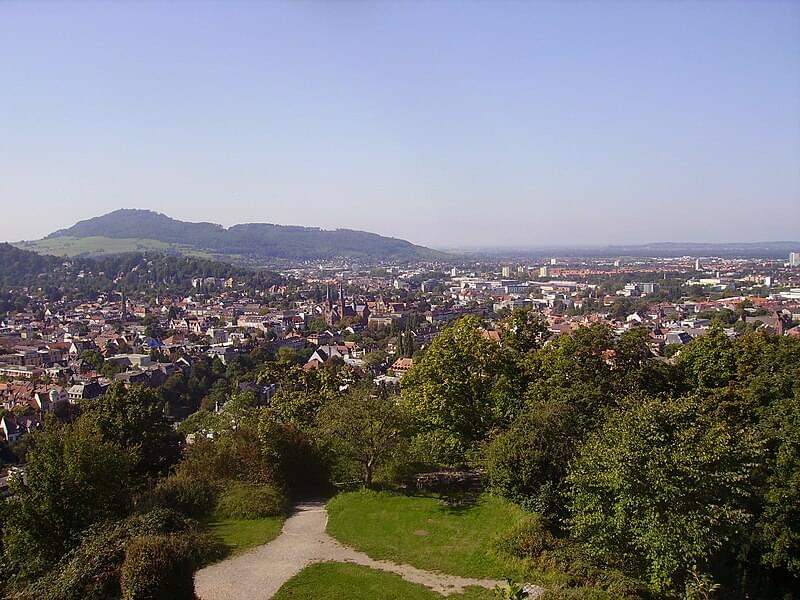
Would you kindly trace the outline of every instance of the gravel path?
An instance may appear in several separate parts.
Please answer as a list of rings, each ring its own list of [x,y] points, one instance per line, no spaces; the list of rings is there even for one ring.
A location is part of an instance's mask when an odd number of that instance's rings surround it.
[[[327,521],[327,513],[323,503],[308,503],[297,506],[295,514],[288,518],[279,537],[265,545],[198,571],[195,577],[195,590],[200,600],[269,600],[283,584],[311,563],[330,561],[358,564],[375,569],[395,573],[410,582],[423,585],[443,595],[463,592],[466,587],[477,586],[490,589],[502,582],[493,580],[464,578],[425,571],[410,566],[375,560],[363,553],[340,544],[325,532]],[[531,585],[531,598],[538,596],[542,589]]]

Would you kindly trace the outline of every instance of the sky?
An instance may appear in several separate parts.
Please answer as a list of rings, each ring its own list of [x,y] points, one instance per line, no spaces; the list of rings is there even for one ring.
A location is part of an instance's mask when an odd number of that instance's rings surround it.
[[[183,220],[230,224],[256,222],[362,229],[435,247],[519,246],[661,242],[800,240],[800,1],[476,2],[115,2],[79,3],[0,0],[0,240],[35,239],[80,220],[121,208],[149,208]]]

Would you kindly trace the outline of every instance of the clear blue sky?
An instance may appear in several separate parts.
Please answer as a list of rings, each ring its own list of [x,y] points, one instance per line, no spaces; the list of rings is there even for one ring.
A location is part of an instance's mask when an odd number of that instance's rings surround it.
[[[294,2],[46,3],[0,1],[0,240],[32,239],[82,219],[123,207],[156,209],[177,218],[230,224],[255,221],[363,229],[435,246],[520,245],[662,241],[746,241],[800,238],[800,2],[485,2]]]

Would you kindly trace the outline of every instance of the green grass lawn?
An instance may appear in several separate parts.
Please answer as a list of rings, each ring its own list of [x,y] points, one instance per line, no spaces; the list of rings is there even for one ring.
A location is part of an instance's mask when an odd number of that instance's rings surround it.
[[[521,564],[496,557],[490,549],[491,539],[500,532],[509,529],[524,513],[520,508],[504,500],[487,495],[481,496],[475,504],[462,508],[451,508],[435,497],[413,497],[377,492],[354,492],[341,494],[331,500],[328,506],[329,517],[328,532],[340,541],[366,553],[375,559],[386,559],[448,574],[459,576],[502,579],[506,576],[519,579],[526,575]]]
[[[229,554],[239,552],[257,546],[265,544],[279,536],[284,521],[284,517],[268,517],[259,519],[248,520],[226,519],[211,521],[206,526],[207,530],[218,536],[223,542]]]
[[[444,597],[422,586],[407,582],[396,574],[373,570],[362,566],[340,563],[319,563],[306,568],[281,587],[272,600],[317,600],[321,598],[329,600],[443,600]],[[451,600],[488,600],[494,597],[491,591],[478,588],[470,588],[463,594],[446,596]]]
[[[68,237],[58,237],[22,243],[20,247],[37,252],[61,256],[73,256],[142,251],[166,251],[171,245],[160,241],[143,238],[112,238],[95,236],[82,238]]]

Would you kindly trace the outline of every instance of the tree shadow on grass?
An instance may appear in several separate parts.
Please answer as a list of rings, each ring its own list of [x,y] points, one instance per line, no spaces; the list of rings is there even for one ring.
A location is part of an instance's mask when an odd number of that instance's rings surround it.
[[[469,511],[480,503],[480,494],[473,491],[468,491],[456,490],[456,491],[445,493],[440,496],[443,503],[440,510],[449,514],[459,514]]]

